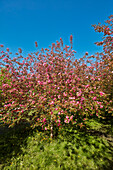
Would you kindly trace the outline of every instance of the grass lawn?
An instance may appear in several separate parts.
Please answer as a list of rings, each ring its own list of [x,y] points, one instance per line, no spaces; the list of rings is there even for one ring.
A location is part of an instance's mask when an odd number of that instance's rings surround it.
[[[32,130],[28,125],[22,124],[9,129],[1,123],[0,126],[0,169],[9,170],[36,170],[40,169],[43,170],[60,170],[58,169],[65,170],[83,170],[81,169],[88,170],[113,170],[113,121],[111,120],[108,121],[104,120],[100,121],[91,119],[88,122],[88,127],[84,130],[78,130],[74,129],[72,130],[68,129],[65,131],[61,130],[58,136],[52,140],[50,139],[48,133],[47,135],[43,132],[41,130],[37,129]]]

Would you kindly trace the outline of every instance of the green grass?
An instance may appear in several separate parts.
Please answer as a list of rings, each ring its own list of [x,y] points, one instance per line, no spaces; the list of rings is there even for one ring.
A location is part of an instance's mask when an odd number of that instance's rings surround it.
[[[37,129],[33,130],[27,125],[19,125],[9,130],[1,124],[2,131],[0,141],[0,169],[9,170],[33,170],[37,169],[46,170],[60,170],[58,169],[65,170],[93,170],[97,169],[104,170],[113,170],[113,128],[111,122],[104,120],[100,122],[97,120],[88,120],[88,126],[85,130],[67,129],[65,131],[62,129],[57,137],[52,140],[42,131]]]

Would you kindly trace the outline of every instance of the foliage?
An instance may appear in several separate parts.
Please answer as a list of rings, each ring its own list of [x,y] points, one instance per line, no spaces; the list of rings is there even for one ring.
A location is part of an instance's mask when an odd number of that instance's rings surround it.
[[[9,74],[6,68],[2,68],[0,72],[0,87],[2,87],[3,81],[6,83],[8,83],[10,85],[11,80],[6,77],[7,74]],[[2,94],[2,88],[0,88],[0,108],[2,108],[4,104],[5,100],[4,96]]]

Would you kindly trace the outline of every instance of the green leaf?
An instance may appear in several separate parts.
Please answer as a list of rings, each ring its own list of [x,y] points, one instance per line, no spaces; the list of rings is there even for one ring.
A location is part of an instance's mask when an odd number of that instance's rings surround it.
[[[56,110],[52,113],[57,114],[58,114],[58,111]]]
[[[35,111],[34,110],[30,110],[32,111],[29,111],[28,116],[32,116]]]

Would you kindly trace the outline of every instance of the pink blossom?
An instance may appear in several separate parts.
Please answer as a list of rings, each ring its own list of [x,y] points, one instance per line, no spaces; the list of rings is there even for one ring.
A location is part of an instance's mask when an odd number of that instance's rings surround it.
[[[45,129],[46,130],[47,130],[46,126]]]
[[[22,107],[24,105],[21,104],[18,106]],[[13,103],[12,102],[12,104],[13,104]]]
[[[59,118],[58,120],[59,124],[61,122]]]
[[[34,101],[33,100],[31,104],[34,104],[36,102]]]
[[[93,97],[94,102],[97,98],[96,95],[95,97]]]
[[[86,52],[85,55],[88,55],[88,52]]]
[[[8,59],[6,58],[5,58],[1,60],[3,60],[4,61]]]
[[[100,105],[101,102],[98,102],[97,100],[97,104]]]
[[[71,121],[68,119],[67,123],[69,123]]]
[[[46,66],[47,64],[48,63],[43,63],[43,66]]]
[[[44,117],[43,122],[46,122],[46,118],[45,119]]]
[[[7,84],[3,84],[2,87],[9,87],[9,85]]]
[[[51,112],[51,116],[53,114],[52,110]]]
[[[80,78],[77,78],[78,81],[80,81]]]
[[[49,78],[48,83],[51,83],[51,80]]]
[[[68,95],[64,92],[63,95],[66,96]]]
[[[1,44],[0,47],[4,47],[5,46]]]
[[[71,100],[75,99],[75,97],[69,97],[70,101]]]
[[[92,91],[90,91],[90,93],[95,93]]]
[[[103,96],[105,94],[102,92],[100,92],[100,95]]]
[[[78,100],[76,103],[77,105],[81,103],[79,102]]]
[[[65,118],[64,122],[67,123],[67,120]]]
[[[87,85],[85,87],[87,88],[91,85]]]
[[[84,97],[81,97],[81,101],[84,101]]]
[[[95,80],[95,78],[93,77],[91,77],[91,80]]]
[[[8,103],[10,104],[6,105],[10,107],[11,105],[11,103]]]
[[[80,92],[82,91],[78,92],[77,93],[77,97],[80,97],[82,93]]]
[[[58,99],[60,99],[60,95],[58,95]]]
[[[69,118],[67,121],[65,118],[64,122],[67,123],[71,122],[70,121]]]
[[[7,110],[7,105],[5,105],[4,106]]]
[[[53,105],[54,103],[54,101],[51,101],[50,105]]]
[[[69,116],[66,116],[66,119],[69,119]]]
[[[73,118],[73,114],[70,118],[71,121]]]

